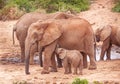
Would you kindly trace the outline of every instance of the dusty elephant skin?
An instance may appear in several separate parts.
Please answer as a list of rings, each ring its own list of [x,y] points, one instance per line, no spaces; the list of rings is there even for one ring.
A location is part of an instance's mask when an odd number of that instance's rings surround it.
[[[59,55],[59,57],[63,60],[63,64],[65,71],[64,73],[67,74],[72,73],[71,66],[74,68],[74,73],[72,74],[78,74],[77,68],[78,70],[79,68],[79,74],[82,75],[83,61],[83,57],[81,53],[79,51],[75,50],[67,50],[62,48],[58,48],[56,51]]]
[[[100,56],[100,60],[104,60],[105,53],[106,53],[107,59],[107,60],[111,60],[110,56],[111,54],[111,50],[112,44],[114,44],[118,46],[120,46],[120,28],[119,28],[112,26],[109,25],[105,26],[101,29],[97,29],[96,32],[96,36],[97,42],[102,41],[103,41],[101,52]]]
[[[16,24],[13,29],[13,44],[14,42],[14,33],[16,30],[16,36],[19,42],[21,50],[21,61],[24,62],[25,56],[25,41],[27,34],[28,29],[30,25],[40,19],[41,20],[50,19],[48,18],[63,19],[63,18],[66,19],[74,16],[72,14],[68,14],[61,12],[59,12],[51,14],[46,14],[36,13],[32,12],[34,13],[28,13],[24,15],[20,18]],[[30,54],[30,64],[33,64],[34,63],[33,58],[34,53],[37,51],[38,51],[37,44],[34,44],[34,46],[32,46]],[[41,65],[42,67],[42,64]]]
[[[87,55],[89,56],[90,60],[90,64],[89,69],[96,69],[96,65],[94,57],[94,36],[93,29],[91,27],[90,23],[84,19],[80,18],[68,18],[70,19],[53,20],[48,20],[41,22],[42,21],[37,21],[37,22],[32,24],[28,30],[28,34],[26,38],[25,45],[25,64],[25,73],[28,74],[29,74],[29,65],[30,49],[35,42],[39,40],[40,46],[45,48],[44,51],[44,56],[43,71],[40,73],[44,74],[48,74],[49,72],[48,68],[49,68],[50,65],[48,65],[52,62],[52,66],[54,69],[58,69],[56,67],[55,59],[52,55],[52,54],[55,50],[57,44],[62,48],[76,50],[78,50],[82,52],[83,57]],[[52,58],[52,61],[51,60]]]

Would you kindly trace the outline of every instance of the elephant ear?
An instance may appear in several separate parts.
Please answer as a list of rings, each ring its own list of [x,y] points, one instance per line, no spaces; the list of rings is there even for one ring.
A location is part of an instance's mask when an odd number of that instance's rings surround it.
[[[112,32],[111,26],[108,25],[104,27],[101,32],[100,36],[100,40],[103,41],[108,38],[111,34],[111,30]]]
[[[59,28],[59,25],[54,22],[50,22],[46,27],[44,31],[44,33],[41,40],[40,41],[40,45],[43,46],[44,46],[48,45],[56,40],[61,36],[61,32]]]

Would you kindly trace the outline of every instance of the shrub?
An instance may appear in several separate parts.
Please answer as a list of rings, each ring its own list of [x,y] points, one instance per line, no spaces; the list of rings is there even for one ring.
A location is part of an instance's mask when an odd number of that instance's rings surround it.
[[[24,14],[24,12],[20,10],[19,10],[18,6],[14,4],[10,4],[10,5],[3,6],[5,7],[1,9],[3,10],[0,11],[0,19],[4,20],[5,21],[6,20],[17,19]]]
[[[18,6],[19,9],[23,11],[30,12],[35,10],[34,3],[34,1],[30,0],[8,0],[7,3],[7,5],[13,4]]]
[[[6,0],[0,0],[0,9],[4,7],[6,2]]]
[[[85,79],[75,78],[73,82],[71,83],[74,84],[88,84],[88,81]]]
[[[93,84],[103,84],[103,83],[98,81],[94,81]]]
[[[35,4],[37,8],[40,7],[44,9],[46,9],[47,12],[51,12],[62,11],[72,10],[77,12],[84,11],[88,9],[90,4],[89,1],[90,0],[36,0],[35,3]]]
[[[90,0],[0,0],[0,9],[1,7],[0,14],[0,18],[4,19],[4,20],[13,18],[16,19],[14,18],[19,17],[23,14],[27,12],[38,11],[45,12],[49,13],[59,11],[68,11],[68,10],[73,12],[77,12],[84,11],[88,9],[90,4],[89,1]],[[11,14],[11,11],[14,11],[14,14]],[[12,15],[14,16],[11,16]]]
[[[120,0],[117,0],[116,3],[116,5],[111,9],[115,12],[120,12]]]

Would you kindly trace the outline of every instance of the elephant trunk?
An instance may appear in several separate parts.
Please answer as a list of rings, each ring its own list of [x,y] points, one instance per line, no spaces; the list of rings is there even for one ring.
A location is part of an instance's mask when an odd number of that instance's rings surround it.
[[[30,42],[26,40],[25,43],[25,72],[26,74],[30,74],[29,69],[29,65],[30,53],[31,44],[29,43]]]

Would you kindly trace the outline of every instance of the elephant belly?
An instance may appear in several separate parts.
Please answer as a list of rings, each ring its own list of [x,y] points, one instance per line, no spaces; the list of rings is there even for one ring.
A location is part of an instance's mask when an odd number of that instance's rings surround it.
[[[84,51],[84,39],[80,39],[70,38],[67,38],[63,39],[59,39],[58,43],[60,47],[71,50],[77,50]]]

